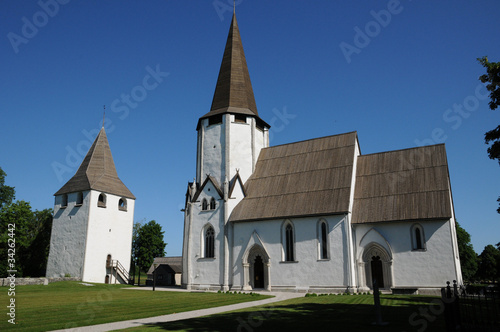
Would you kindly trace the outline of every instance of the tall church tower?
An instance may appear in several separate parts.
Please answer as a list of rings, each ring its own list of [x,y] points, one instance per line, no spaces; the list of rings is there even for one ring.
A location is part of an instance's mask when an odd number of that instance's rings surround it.
[[[135,197],[118,177],[107,138],[104,128],[102,128],[75,175],[59,190],[55,194],[54,215],[46,277],[61,277],[67,275],[78,277],[87,282],[108,283],[128,283],[130,261]]]
[[[196,183],[203,182],[208,174],[221,183],[234,177],[238,170],[242,181],[245,182],[253,171],[261,148],[270,146],[268,134],[269,125],[262,120],[258,114],[246,61],[235,14],[233,16],[211,107],[209,112],[201,117],[198,122],[197,172]]]
[[[244,183],[252,175],[261,149],[269,146],[269,125],[259,117],[235,14],[233,15],[210,111],[199,119],[197,127],[197,160],[195,181],[189,184],[186,199],[183,254],[183,285],[188,288],[228,289],[231,282],[229,267],[230,257],[231,229],[228,220],[232,210],[245,195]]]

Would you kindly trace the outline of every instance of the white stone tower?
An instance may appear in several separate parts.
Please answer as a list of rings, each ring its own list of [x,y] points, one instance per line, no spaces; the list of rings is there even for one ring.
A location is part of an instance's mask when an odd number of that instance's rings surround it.
[[[230,283],[229,267],[230,255],[231,227],[227,223],[232,210],[244,196],[244,189],[243,185],[253,172],[261,149],[269,146],[269,125],[259,117],[237,23],[234,13],[232,20],[210,111],[201,117],[198,122],[196,180],[189,185],[186,203],[183,254],[183,285],[187,287],[221,289],[227,290]],[[197,280],[211,280],[201,286]]]
[[[54,216],[51,236],[50,249],[46,273],[46,277],[59,277],[67,275],[74,277],[80,277],[82,281],[102,283],[128,283],[130,262],[135,197],[118,177],[107,138],[104,128],[102,128],[75,175],[55,194]]]

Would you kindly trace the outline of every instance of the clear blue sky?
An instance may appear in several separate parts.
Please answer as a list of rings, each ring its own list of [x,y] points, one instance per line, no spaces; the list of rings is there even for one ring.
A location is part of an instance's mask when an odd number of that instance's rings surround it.
[[[34,209],[53,208],[53,194],[74,174],[101,125],[105,104],[108,137],[119,176],[136,197],[135,221],[155,219],[164,227],[167,255],[181,255],[184,199],[187,183],[195,177],[196,127],[198,118],[209,111],[230,22],[232,0],[182,1],[69,1],[41,0],[47,4],[45,11],[37,1],[4,0],[0,2],[1,70],[0,91],[0,165],[7,174],[6,184],[15,186],[17,199],[29,201]],[[500,243],[500,215],[496,213],[497,198],[500,194],[500,165],[487,157],[484,133],[500,124],[500,111],[489,111],[484,89],[477,78],[485,71],[475,59],[486,54],[493,61],[500,61],[500,2],[494,0],[477,2],[469,1],[289,1],[238,0],[235,7],[259,113],[262,119],[273,125],[271,146],[357,130],[362,153],[366,154],[442,142],[446,144],[457,220],[471,235],[475,250],[481,252],[486,244]],[[158,80],[145,79],[151,70],[159,72]]]

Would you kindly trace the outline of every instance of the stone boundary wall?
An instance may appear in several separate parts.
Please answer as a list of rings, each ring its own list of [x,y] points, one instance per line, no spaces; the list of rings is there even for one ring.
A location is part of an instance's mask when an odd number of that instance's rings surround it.
[[[47,285],[50,283],[61,281],[81,281],[81,278],[75,277],[69,277],[49,278],[45,278],[41,277],[43,278],[15,278],[15,284],[16,286],[27,285]],[[9,286],[10,284],[11,278],[0,278],[0,286]]]

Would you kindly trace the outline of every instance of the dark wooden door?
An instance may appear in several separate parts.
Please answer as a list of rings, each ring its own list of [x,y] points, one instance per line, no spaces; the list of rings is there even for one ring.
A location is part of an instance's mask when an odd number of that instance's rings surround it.
[[[264,269],[263,262],[261,256],[257,256],[254,263],[254,288],[264,288]]]
[[[371,264],[372,276],[372,281],[377,280],[378,287],[380,288],[384,288],[383,270],[382,263],[382,262],[379,256],[375,256],[373,257],[372,258]]]

